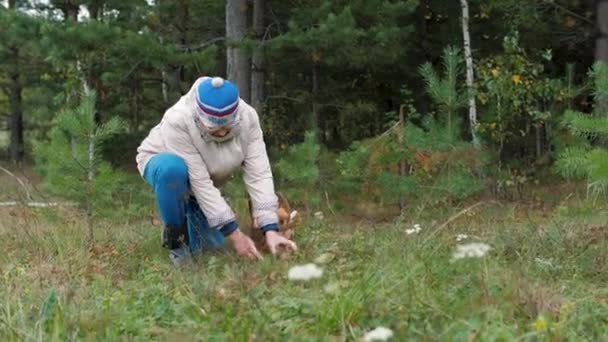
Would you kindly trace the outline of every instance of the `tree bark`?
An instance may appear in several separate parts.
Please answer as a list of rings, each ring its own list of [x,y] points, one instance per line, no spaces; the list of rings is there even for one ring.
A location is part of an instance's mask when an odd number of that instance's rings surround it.
[[[313,61],[312,72],[312,112],[310,125],[312,130],[314,130],[317,134],[317,139],[322,140],[318,139],[323,135],[319,132],[319,107],[317,98],[320,90],[320,84],[319,80],[320,76],[320,69],[319,64],[315,61]]]
[[[9,107],[10,112],[9,121],[9,128],[11,133],[10,138],[10,145],[9,149],[10,153],[10,158],[15,162],[21,162],[24,157],[24,130],[22,104],[22,87],[20,77],[20,51],[18,46],[12,46],[10,49],[10,58],[13,62],[13,66],[9,73],[8,77],[10,82],[8,87]],[[8,10],[16,10],[16,0],[8,0]]]
[[[264,22],[265,0],[254,0],[253,9],[253,31],[258,41],[258,45],[255,49],[253,53],[251,67],[251,99],[252,105],[261,116],[262,106],[265,99],[264,86],[265,79],[264,60]]]
[[[79,5],[77,1],[73,0],[56,0],[51,2],[55,7],[60,9],[64,16],[65,21],[72,20],[75,22],[78,20]]]
[[[596,17],[599,34],[596,43],[596,50],[595,59],[596,63],[600,62],[604,63],[608,63],[608,0],[597,0],[597,10]],[[596,100],[596,110],[605,115],[608,115],[608,98],[604,96],[599,96]]]
[[[405,120],[405,113],[404,113],[406,105],[402,104],[399,109],[399,132],[398,137],[399,149],[404,149]],[[406,166],[406,162],[405,158],[401,155],[399,165],[399,173],[400,177],[404,177],[407,175]],[[404,196],[400,196],[399,200],[399,204],[400,214],[406,207],[406,201]]]
[[[248,56],[244,50],[238,46],[242,41],[246,34],[247,28],[247,17],[248,9],[247,0],[226,0],[226,27],[227,49],[227,78],[232,81],[238,86],[241,98],[246,102],[250,102],[250,91],[251,73]]]
[[[20,81],[19,52],[18,48],[14,47],[12,49],[12,58],[14,61],[13,68],[9,74],[10,83],[9,88],[9,96],[10,118],[9,123],[11,135],[10,142],[10,157],[15,162],[21,162],[24,157],[24,130],[22,106],[22,86]]]
[[[476,146],[478,142],[476,134],[477,118],[476,103],[474,89],[474,68],[471,49],[471,43],[469,29],[469,8],[467,0],[461,0],[462,14],[462,24],[464,47],[464,51],[466,66],[466,82],[468,91],[469,113],[470,128],[473,142]]]
[[[597,23],[599,35],[596,41],[596,49],[595,60],[597,61],[608,62],[608,0],[597,0]]]

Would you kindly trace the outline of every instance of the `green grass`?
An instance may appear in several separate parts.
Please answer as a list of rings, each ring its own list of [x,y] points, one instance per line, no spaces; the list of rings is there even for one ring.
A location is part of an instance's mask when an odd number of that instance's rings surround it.
[[[351,224],[341,217],[332,217],[322,222],[304,220],[296,234],[301,251],[288,260],[267,257],[261,262],[242,261],[230,250],[202,255],[191,265],[175,270],[159,245],[159,227],[152,227],[147,221],[106,220],[98,223],[96,246],[90,251],[84,246],[81,218],[71,211],[13,208],[0,210],[0,274],[3,284],[0,288],[0,340],[85,340],[326,341],[357,340],[368,330],[380,325],[393,329],[397,340],[452,340],[459,341],[516,340],[545,341],[554,340],[608,340],[608,215],[605,210],[581,207],[559,207],[549,213],[516,204],[487,204],[459,217],[438,231],[437,227],[458,210],[435,214],[430,209],[418,220],[407,219],[388,224]],[[469,241],[482,241],[492,246],[491,252],[483,259],[452,260],[458,233],[469,234]],[[311,262],[321,255],[325,260],[323,278],[305,283],[287,281],[287,270],[293,265]],[[418,235],[406,235],[405,230],[417,222],[424,228]]]

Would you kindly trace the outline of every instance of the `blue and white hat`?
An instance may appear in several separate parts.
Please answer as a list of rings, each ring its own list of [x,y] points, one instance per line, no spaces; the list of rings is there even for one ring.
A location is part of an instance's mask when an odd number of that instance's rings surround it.
[[[196,95],[197,113],[203,124],[208,127],[216,127],[230,125],[235,121],[239,100],[239,91],[236,85],[231,82],[220,77],[203,77],[196,87],[195,91]]]

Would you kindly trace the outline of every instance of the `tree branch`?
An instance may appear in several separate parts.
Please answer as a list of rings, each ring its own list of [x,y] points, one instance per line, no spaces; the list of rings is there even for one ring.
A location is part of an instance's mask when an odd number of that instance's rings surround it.
[[[203,49],[218,42],[225,41],[225,37],[217,37],[207,41],[195,46],[183,46],[185,45],[178,46],[178,50],[185,51],[190,51]]]
[[[21,186],[26,194],[26,196],[29,201],[32,201],[32,197],[24,182],[21,179],[11,172],[3,167],[0,166],[0,171],[2,171],[9,175],[10,176],[16,179],[17,181]]]
[[[576,18],[580,19],[580,20],[594,26],[597,24],[595,22],[571,10],[562,5],[559,4],[553,1],[547,0],[542,0],[542,2],[548,5],[550,5]]]

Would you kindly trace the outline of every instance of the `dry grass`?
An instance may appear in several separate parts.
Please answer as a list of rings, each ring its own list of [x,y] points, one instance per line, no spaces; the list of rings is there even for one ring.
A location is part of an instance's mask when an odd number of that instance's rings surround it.
[[[608,248],[606,225],[606,211],[601,208],[589,208],[582,202],[556,203],[549,207],[504,202],[474,208],[453,220],[440,231],[433,231],[462,209],[430,208],[416,216],[403,216],[400,221],[373,225],[336,216],[323,221],[311,219],[302,222],[297,235],[301,252],[287,260],[268,257],[258,263],[241,260],[230,251],[203,254],[187,267],[175,270],[159,245],[159,227],[151,224],[150,213],[138,220],[121,217],[98,221],[95,245],[84,245],[82,215],[74,208],[35,209],[22,207],[0,208],[0,271],[4,284],[0,291],[0,340],[136,340],[356,340],[366,331],[378,325],[387,326],[394,330],[398,340],[504,340],[534,338],[544,340],[599,340],[607,338],[605,327],[608,323],[606,252]],[[466,233],[470,240],[487,242],[493,249],[486,258],[451,262],[451,255],[456,245],[455,234]],[[321,280],[301,284],[289,282],[286,277],[289,267],[314,260],[323,254],[332,254],[324,263],[325,274]],[[415,223],[421,224],[422,232],[408,236],[403,232]]]

